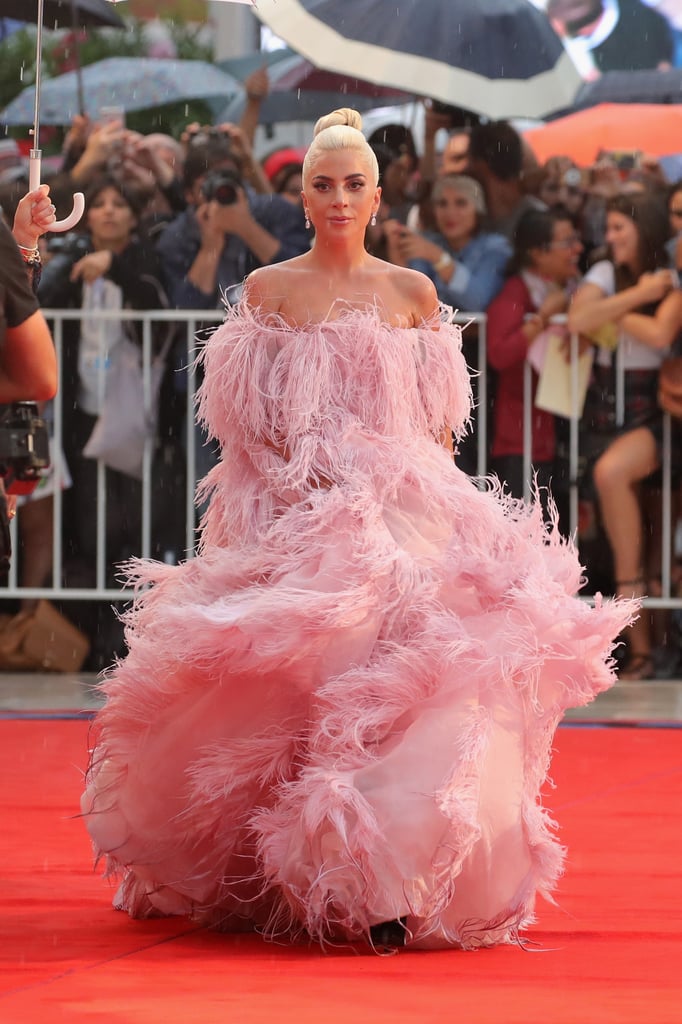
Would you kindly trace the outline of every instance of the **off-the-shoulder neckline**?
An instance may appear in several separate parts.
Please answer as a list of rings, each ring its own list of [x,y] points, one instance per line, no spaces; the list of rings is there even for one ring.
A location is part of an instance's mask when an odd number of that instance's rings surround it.
[[[431,331],[436,327],[450,323],[453,311],[451,307],[441,303],[432,318],[419,325],[398,325],[392,324],[381,317],[376,306],[369,305],[365,308],[345,308],[336,316],[317,321],[310,321],[299,324],[292,324],[279,313],[269,311],[262,316],[260,310],[252,308],[241,302],[228,310],[228,320],[232,317],[243,320],[250,320],[268,330],[291,332],[310,332],[325,328],[338,326],[359,319],[368,319],[376,326],[392,331],[413,331],[426,330]]]

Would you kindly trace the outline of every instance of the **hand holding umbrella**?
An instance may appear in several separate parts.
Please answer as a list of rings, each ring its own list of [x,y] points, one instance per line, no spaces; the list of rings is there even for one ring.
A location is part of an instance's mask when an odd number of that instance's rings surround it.
[[[22,249],[29,250],[35,249],[39,238],[48,231],[53,230],[55,222],[55,208],[49,197],[49,185],[43,184],[36,189],[28,192],[19,202],[16,209],[13,225],[13,234],[17,243]]]

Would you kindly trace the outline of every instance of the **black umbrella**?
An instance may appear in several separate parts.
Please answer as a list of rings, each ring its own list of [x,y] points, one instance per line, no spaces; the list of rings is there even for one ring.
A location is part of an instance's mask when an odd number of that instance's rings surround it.
[[[587,83],[580,89],[574,105],[575,108],[585,108],[604,103],[651,104],[661,103],[678,104],[682,102],[682,68],[673,68],[668,70],[636,70],[632,71],[620,70],[604,72],[595,81]]]
[[[107,27],[124,28],[125,24],[108,0],[44,0],[43,26],[48,29],[76,27]],[[38,8],[39,0],[0,0],[0,18],[9,18],[19,21],[34,24],[38,24]]]
[[[527,0],[257,0],[254,10],[259,19],[316,66],[460,106],[490,118],[539,117],[572,104],[582,80],[545,14]]]

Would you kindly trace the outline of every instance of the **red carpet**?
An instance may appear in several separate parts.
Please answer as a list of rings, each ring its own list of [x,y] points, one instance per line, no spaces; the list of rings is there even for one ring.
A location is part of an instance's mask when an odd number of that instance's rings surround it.
[[[0,846],[0,1023],[5,1024],[80,1024],[400,1024],[679,1024],[682,1020],[682,885],[681,880],[682,730],[564,728],[559,731],[553,773],[557,788],[548,797],[570,854],[557,905],[539,904],[539,923],[532,932],[538,952],[509,947],[479,952],[403,953],[382,959],[361,948],[323,952],[303,945],[292,948],[263,943],[259,938],[210,934],[181,921],[135,922],[110,909],[111,889],[92,871],[89,842],[76,812],[86,754],[86,722],[49,721],[0,721],[0,764],[4,786]]]

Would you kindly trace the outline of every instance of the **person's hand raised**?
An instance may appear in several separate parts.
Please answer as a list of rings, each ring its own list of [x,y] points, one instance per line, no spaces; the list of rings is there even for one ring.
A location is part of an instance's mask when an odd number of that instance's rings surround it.
[[[223,247],[226,234],[234,234],[240,236],[252,220],[250,209],[246,195],[243,188],[236,186],[237,201],[229,205],[224,205],[214,200],[203,203],[198,207],[196,214],[201,232],[203,247]]]
[[[416,259],[423,259],[435,265],[443,256],[445,251],[443,247],[406,227],[402,226],[397,242],[402,258],[407,262]]]
[[[38,240],[45,232],[49,231],[51,226],[56,221],[55,208],[49,196],[50,188],[48,184],[42,184],[36,189],[26,194],[18,203],[13,224],[13,235],[18,245],[28,249],[34,249],[37,245]]]
[[[247,95],[248,100],[260,102],[269,94],[270,86],[269,77],[267,67],[264,66],[255,70],[245,79],[243,84]]]
[[[567,293],[564,288],[557,287],[551,289],[543,301],[538,311],[539,315],[545,322],[562,313],[566,312],[569,302],[569,298]]]
[[[252,158],[252,150],[251,145],[244,131],[237,125],[230,122],[226,122],[217,126],[217,130],[229,140],[231,148],[237,159],[244,163],[250,162]]]
[[[106,275],[111,267],[112,259],[112,253],[108,250],[101,250],[86,255],[76,262],[71,269],[70,278],[73,281],[81,280],[85,283],[91,283],[101,277]]]
[[[72,119],[71,124],[65,135],[62,147],[62,153],[65,157],[68,155],[75,159],[79,158],[85,149],[91,128],[91,121],[88,115],[84,114],[75,114]]]
[[[160,154],[158,147],[154,139],[143,135],[128,139],[124,160],[124,169],[133,177],[148,188],[158,185],[162,187],[169,187],[175,176],[174,170]]]
[[[426,137],[433,137],[440,130],[450,130],[452,126],[451,114],[441,112],[433,109],[432,100],[426,100],[424,104],[425,111],[424,118],[424,133]]]
[[[105,166],[113,157],[117,156],[122,152],[126,139],[127,131],[122,122],[118,120],[113,120],[100,124],[96,124],[88,137],[82,159],[90,164],[98,166]]]

